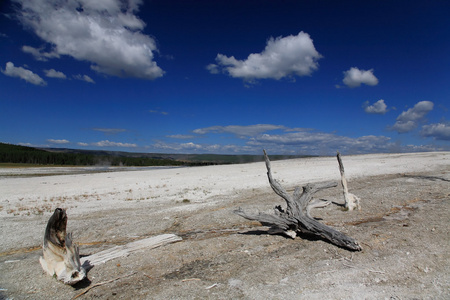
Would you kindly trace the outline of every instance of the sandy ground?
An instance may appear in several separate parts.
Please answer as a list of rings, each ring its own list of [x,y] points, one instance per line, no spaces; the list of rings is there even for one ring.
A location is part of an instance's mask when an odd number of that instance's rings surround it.
[[[250,212],[263,211],[270,213],[275,205],[284,204],[283,200],[273,193],[268,183],[264,163],[146,170],[108,170],[52,168],[0,169],[0,299],[69,299],[90,289],[78,299],[332,299],[450,299],[450,152],[428,153],[342,156],[350,191],[361,198],[362,211],[347,212],[334,205],[312,211],[314,216],[322,218],[322,222],[356,238],[364,249],[360,252],[350,252],[313,237],[291,239],[276,235],[267,235],[267,229],[256,222],[250,222],[232,213],[238,206]],[[88,274],[88,279],[74,287],[66,286],[43,273],[38,261],[46,222],[56,207],[66,208],[69,217],[68,230],[72,232],[83,256],[118,245],[164,233],[173,233],[182,237],[184,241],[137,253],[94,267]],[[323,157],[272,162],[273,177],[289,190],[310,183],[340,179],[336,157]],[[320,192],[317,197],[338,202],[343,201],[341,185]],[[112,279],[117,280],[97,286]]]

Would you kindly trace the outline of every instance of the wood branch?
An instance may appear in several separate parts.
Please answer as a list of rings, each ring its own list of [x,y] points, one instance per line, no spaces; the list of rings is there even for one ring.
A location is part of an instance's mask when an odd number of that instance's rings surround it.
[[[94,266],[101,264],[113,259],[127,256],[132,253],[141,250],[147,249],[151,249],[167,244],[177,242],[182,240],[182,238],[176,235],[172,234],[164,234],[136,241],[123,245],[114,247],[82,258],[81,261],[83,267],[88,270]]]
[[[134,272],[125,276],[118,277],[107,281],[97,283],[93,285],[92,285],[85,289],[85,290],[74,297],[71,299],[73,300],[78,298],[90,291],[93,288],[110,283],[111,283],[120,279],[126,278],[136,274],[138,272]]]
[[[73,285],[85,278],[88,270],[95,266],[116,258],[126,256],[136,251],[155,248],[170,243],[180,241],[183,239],[173,234],[167,234],[151,237],[136,241],[99,252],[80,259],[78,246],[73,244],[71,233],[66,234],[67,216],[65,210],[57,207],[49,220],[44,234],[43,255],[40,259],[41,267],[51,276],[56,276],[56,278],[66,284]]]
[[[72,285],[80,281],[86,277],[86,270],[81,265],[79,254],[78,246],[72,243],[72,234],[66,234],[67,218],[66,211],[58,207],[48,221],[44,236],[43,251],[43,257],[40,257],[40,263],[45,272],[46,272],[51,276],[56,276],[57,279],[69,285]]]
[[[347,181],[345,177],[345,173],[343,164],[339,151],[337,153],[337,158],[339,166],[341,177],[341,183],[343,188],[344,202],[345,200],[344,206],[347,210],[351,211],[355,209],[361,210],[360,203],[360,198],[355,195],[348,192],[348,190]]]
[[[359,251],[362,249],[356,240],[338,231],[319,222],[310,216],[310,211],[312,208],[325,206],[330,203],[326,201],[318,201],[312,198],[314,193],[324,189],[337,186],[336,182],[328,182],[316,184],[308,184],[302,189],[298,188],[294,191],[293,196],[289,195],[279,182],[273,179],[271,169],[270,159],[264,150],[268,178],[270,185],[275,193],[281,197],[286,201],[287,207],[285,211],[279,206],[275,207],[275,214],[271,215],[263,213],[255,214],[249,214],[240,209],[233,211],[237,214],[247,219],[259,221],[262,225],[270,227],[269,234],[277,234],[282,233],[293,238],[299,233],[305,233],[315,235],[336,245],[350,250]]]

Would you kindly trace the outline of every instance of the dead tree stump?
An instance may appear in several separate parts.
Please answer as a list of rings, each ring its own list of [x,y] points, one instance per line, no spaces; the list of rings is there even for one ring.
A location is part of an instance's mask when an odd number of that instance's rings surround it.
[[[339,166],[341,177],[341,182],[343,189],[344,201],[345,201],[344,205],[345,209],[351,211],[355,209],[361,210],[360,203],[360,198],[353,194],[348,192],[348,190],[347,181],[345,177],[345,173],[343,163],[339,152],[337,152],[337,158]]]
[[[321,190],[337,186],[336,182],[329,182],[314,184],[308,184],[302,188],[297,187],[291,197],[280,183],[273,179],[271,169],[270,161],[265,150],[264,151],[268,179],[271,187],[275,193],[286,201],[287,207],[285,211],[281,206],[276,206],[274,210],[276,214],[272,215],[261,213],[255,215],[246,213],[240,208],[233,212],[249,220],[254,220],[259,221],[262,225],[270,227],[269,234],[284,234],[294,238],[300,233],[304,233],[317,236],[335,245],[349,250],[358,251],[363,250],[356,240],[334,229],[319,222],[310,215],[311,208],[324,207],[331,202],[312,198],[313,194]]]
[[[82,280],[86,277],[86,271],[81,265],[78,246],[72,243],[72,235],[69,233],[66,234],[67,218],[66,210],[60,208],[56,208],[53,214],[50,218],[47,224],[44,236],[43,251],[43,257],[40,257],[40,263],[45,272],[47,272],[50,276],[54,276],[59,280],[69,285],[73,285]]]

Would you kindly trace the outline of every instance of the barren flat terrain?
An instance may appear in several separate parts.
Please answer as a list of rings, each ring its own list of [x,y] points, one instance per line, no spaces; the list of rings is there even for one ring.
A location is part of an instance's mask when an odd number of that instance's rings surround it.
[[[313,210],[312,214],[326,224],[355,238],[364,249],[360,252],[350,252],[313,237],[291,239],[278,235],[267,235],[267,228],[236,215],[232,211],[239,207],[251,212],[263,211],[270,213],[275,205],[285,205],[284,200],[273,193],[267,181],[265,163],[182,168],[138,169],[127,170],[110,168],[106,170],[53,168],[0,169],[0,299],[69,299],[80,295],[78,299],[377,299],[450,299],[450,151],[407,154],[377,154],[342,157],[350,192],[361,198],[361,211],[343,211],[337,204]],[[74,286],[67,286],[44,273],[39,263],[44,230],[49,217],[58,206],[67,209],[69,231],[79,245],[82,256],[148,237],[168,233],[178,234],[184,240],[154,249],[137,252],[94,267],[88,274],[88,279]],[[336,157],[319,157],[272,162],[273,177],[291,192],[295,187],[312,183],[340,179]],[[317,193],[318,198],[343,202],[341,185]]]

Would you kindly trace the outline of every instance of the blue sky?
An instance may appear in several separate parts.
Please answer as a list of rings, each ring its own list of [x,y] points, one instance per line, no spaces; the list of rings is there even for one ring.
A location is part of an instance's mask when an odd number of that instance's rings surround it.
[[[246,154],[261,154],[263,147],[271,154],[305,154],[332,155],[338,150],[345,154],[450,150],[450,1],[411,1],[195,1],[43,0],[37,1],[11,0],[0,3],[0,141],[30,146],[112,150],[138,152]]]

